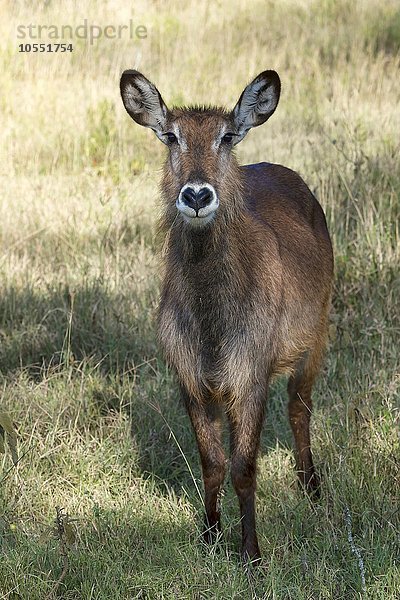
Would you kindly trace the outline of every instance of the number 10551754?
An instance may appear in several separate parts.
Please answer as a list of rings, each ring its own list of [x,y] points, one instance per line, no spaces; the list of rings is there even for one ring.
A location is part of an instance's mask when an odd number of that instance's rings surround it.
[[[18,48],[19,52],[30,52],[34,53],[39,52],[73,52],[73,45],[64,43],[22,43],[24,44],[19,44]]]

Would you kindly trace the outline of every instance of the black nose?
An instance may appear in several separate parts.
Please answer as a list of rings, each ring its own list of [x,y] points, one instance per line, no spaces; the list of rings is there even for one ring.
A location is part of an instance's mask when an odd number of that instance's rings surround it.
[[[189,187],[188,186],[182,194],[182,200],[188,207],[192,208],[197,211],[202,208],[206,206],[211,202],[213,198],[213,194],[209,188],[204,187],[200,189],[196,192],[193,188]]]

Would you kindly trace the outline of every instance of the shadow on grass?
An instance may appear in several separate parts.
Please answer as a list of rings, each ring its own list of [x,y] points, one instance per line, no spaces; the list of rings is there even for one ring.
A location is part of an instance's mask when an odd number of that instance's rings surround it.
[[[155,303],[153,291],[149,289],[140,295],[130,288],[129,292],[111,293],[102,281],[98,280],[84,286],[71,288],[64,285],[41,292],[29,287],[21,290],[11,287],[3,290],[0,296],[0,368],[3,375],[23,367],[32,377],[49,368],[56,367],[66,362],[91,359],[94,364],[98,363],[101,373],[122,373],[153,358],[157,353],[152,323]]]

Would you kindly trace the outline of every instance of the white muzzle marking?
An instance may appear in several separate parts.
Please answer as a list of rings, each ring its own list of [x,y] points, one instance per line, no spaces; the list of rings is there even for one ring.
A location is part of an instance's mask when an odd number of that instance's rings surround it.
[[[187,183],[182,188],[176,201],[176,206],[185,221],[186,222],[195,227],[202,227],[211,222],[219,205],[219,201],[215,190],[213,186],[207,183]],[[187,188],[192,188],[196,193],[201,189],[206,188],[211,191],[212,198],[211,202],[197,211],[185,204],[182,198],[182,195]]]

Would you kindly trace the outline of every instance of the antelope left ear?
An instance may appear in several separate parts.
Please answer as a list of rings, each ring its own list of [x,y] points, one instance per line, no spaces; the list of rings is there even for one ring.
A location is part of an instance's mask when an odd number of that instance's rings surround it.
[[[232,112],[233,120],[239,137],[235,139],[236,144],[244,137],[251,128],[261,125],[272,115],[276,108],[279,100],[281,87],[279,75],[274,70],[268,70],[261,73],[245,88]]]
[[[125,108],[132,119],[140,125],[151,128],[156,134],[160,140],[166,143],[164,132],[168,110],[156,86],[152,83],[140,72],[133,70],[127,70],[121,75],[120,86],[121,95]]]

